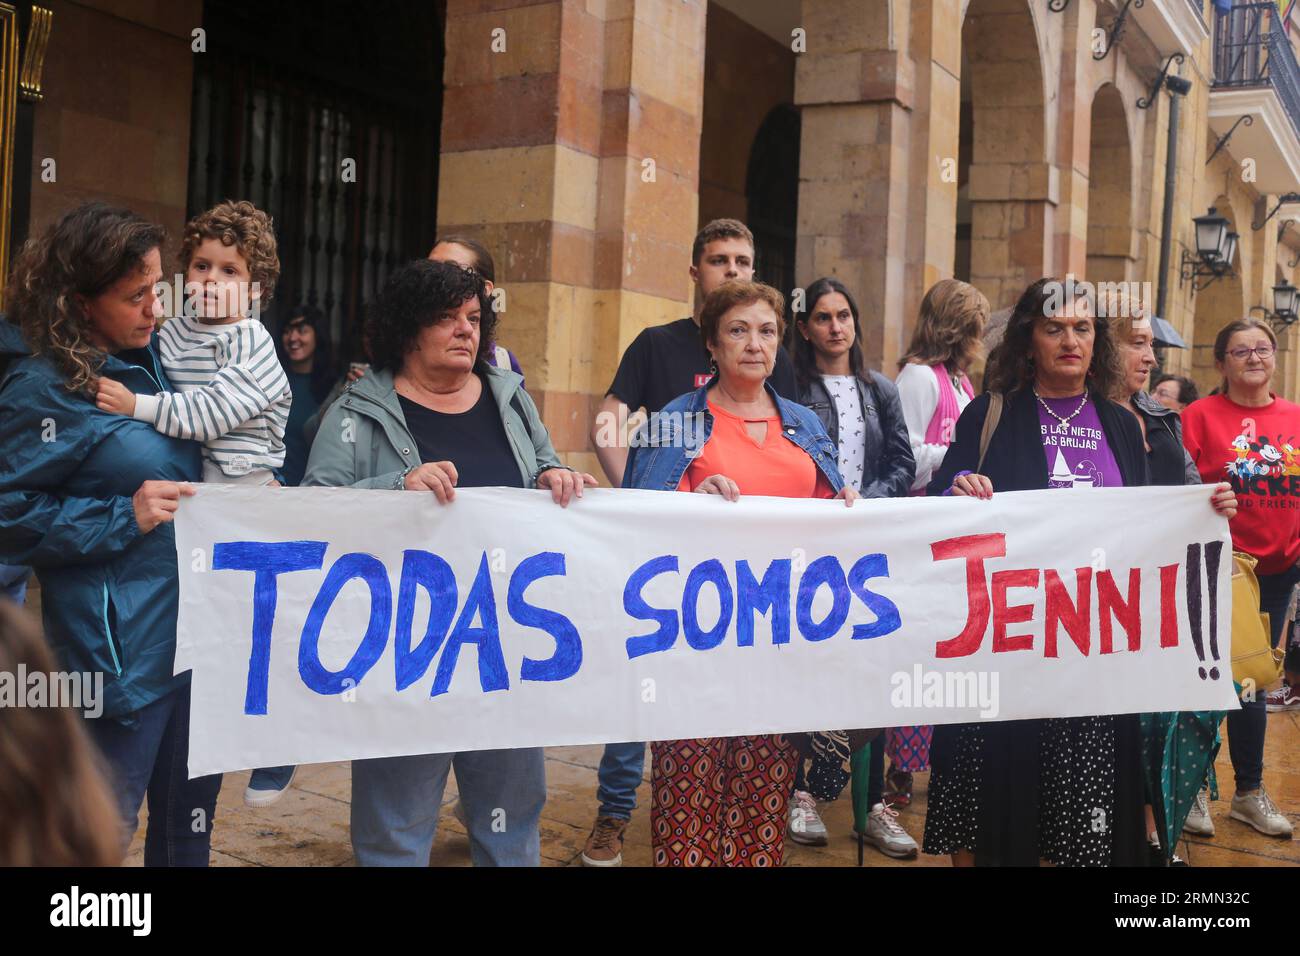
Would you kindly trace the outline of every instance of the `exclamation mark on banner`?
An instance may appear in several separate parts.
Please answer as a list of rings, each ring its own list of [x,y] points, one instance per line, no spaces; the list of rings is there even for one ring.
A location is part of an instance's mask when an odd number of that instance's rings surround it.
[[[1198,667],[1198,674],[1203,681],[1207,678],[1207,672],[1204,666],[1205,657],[1203,643],[1201,613],[1202,604],[1201,581],[1202,559],[1202,546],[1198,544],[1188,544],[1186,555],[1186,569],[1187,575],[1186,596],[1189,619],[1189,626],[1194,647],[1202,666]]]
[[[1224,545],[1222,541],[1216,541],[1205,544],[1206,580],[1209,603],[1209,650],[1213,662],[1217,664],[1220,660],[1217,636],[1217,596],[1220,561]],[[1212,666],[1209,671],[1209,677],[1214,680],[1219,680],[1220,674],[1218,666]]]
[[[1220,679],[1220,671],[1217,665],[1220,660],[1217,636],[1217,594],[1218,576],[1223,547],[1222,541],[1213,541],[1205,545],[1195,544],[1188,545],[1186,562],[1187,580],[1186,592],[1190,631],[1195,649],[1202,666],[1197,669],[1202,680],[1209,679],[1216,680]],[[1207,673],[1205,648],[1202,633],[1202,553],[1204,549],[1205,582],[1208,595],[1209,650],[1212,664]]]

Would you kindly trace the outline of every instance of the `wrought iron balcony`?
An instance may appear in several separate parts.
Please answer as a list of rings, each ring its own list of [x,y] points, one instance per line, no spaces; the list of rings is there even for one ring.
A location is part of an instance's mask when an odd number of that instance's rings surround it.
[[[1217,11],[1215,17],[1214,64],[1212,84],[1213,89],[1270,88],[1274,90],[1291,124],[1292,132],[1300,137],[1300,66],[1280,21],[1277,6],[1271,2],[1242,3],[1226,11]]]

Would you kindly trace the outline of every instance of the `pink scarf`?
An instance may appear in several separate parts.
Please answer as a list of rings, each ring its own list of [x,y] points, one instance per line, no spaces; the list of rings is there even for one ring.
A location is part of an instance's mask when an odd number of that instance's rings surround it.
[[[960,414],[956,392],[945,365],[937,364],[931,367],[938,381],[939,397],[936,410],[926,430],[925,439],[926,444],[949,445],[953,439],[956,422]],[[973,389],[965,373],[961,373],[960,384],[969,399],[974,398]]]

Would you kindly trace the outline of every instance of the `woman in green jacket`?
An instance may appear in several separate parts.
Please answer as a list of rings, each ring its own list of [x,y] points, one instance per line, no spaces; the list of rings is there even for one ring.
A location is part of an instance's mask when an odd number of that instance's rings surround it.
[[[481,277],[454,264],[418,260],[394,271],[377,302],[367,330],[375,370],[351,384],[324,416],[312,448],[303,484],[432,492],[440,504],[453,502],[457,488],[493,486],[547,489],[562,507],[597,481],[590,475],[576,473],[560,463],[534,404],[515,373],[487,365],[485,352],[493,338],[496,314],[486,305]],[[541,747],[357,760],[352,763],[352,844],[359,865],[427,865],[448,770],[454,765],[474,865],[540,865],[539,815],[545,800],[544,762]],[[493,826],[503,811],[509,827]]]

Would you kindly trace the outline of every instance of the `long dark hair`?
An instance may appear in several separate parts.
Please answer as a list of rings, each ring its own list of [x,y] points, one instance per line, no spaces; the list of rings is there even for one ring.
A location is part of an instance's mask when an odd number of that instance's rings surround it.
[[[804,291],[804,308],[796,316],[796,324],[805,325],[820,299],[829,294],[838,293],[844,296],[852,314],[855,336],[849,355],[850,373],[865,378],[865,359],[861,344],[860,312],[857,303],[845,285],[834,277],[822,277],[811,283]],[[815,350],[811,342],[798,333],[793,336],[792,355],[797,383],[802,389],[820,374],[816,362]]]
[[[314,305],[302,303],[285,313],[279,325],[275,339],[277,354],[285,371],[290,372],[289,360],[283,345],[284,335],[290,327],[301,324],[310,326],[315,332],[316,348],[312,358],[311,391],[317,402],[323,401],[331,389],[338,374],[329,324],[323,311]]]
[[[1095,306],[1095,297],[1086,284],[1046,277],[1036,281],[1025,290],[1008,319],[1003,338],[989,355],[984,381],[985,391],[1009,394],[1031,385],[1035,376],[1032,360],[1032,336],[1037,319],[1059,315],[1066,303],[1084,299]],[[1115,393],[1122,377],[1119,354],[1108,320],[1096,314],[1094,306],[1094,344],[1091,364],[1088,371],[1087,388],[1108,398]]]

